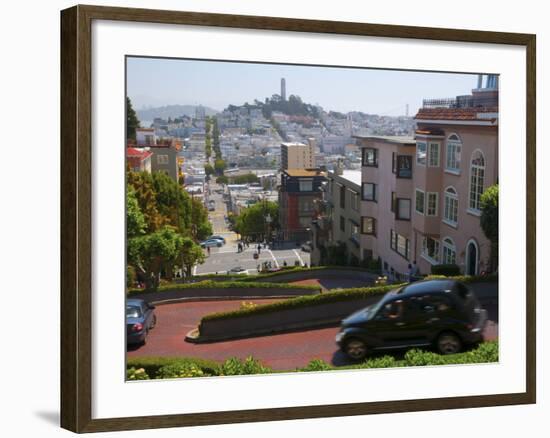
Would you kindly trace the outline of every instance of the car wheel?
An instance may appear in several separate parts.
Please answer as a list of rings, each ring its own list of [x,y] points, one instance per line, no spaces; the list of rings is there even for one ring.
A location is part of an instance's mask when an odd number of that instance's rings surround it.
[[[157,321],[157,319],[156,315],[153,315],[152,321],[150,325],[149,329],[153,329],[156,325]]]
[[[450,354],[454,354],[460,352],[462,348],[462,343],[460,339],[456,334],[450,332],[446,332],[439,335],[437,342],[437,348],[440,353],[445,355]]]
[[[361,360],[365,358],[367,354],[367,347],[365,343],[361,340],[356,338],[352,338],[345,343],[344,351],[351,359],[356,360]]]

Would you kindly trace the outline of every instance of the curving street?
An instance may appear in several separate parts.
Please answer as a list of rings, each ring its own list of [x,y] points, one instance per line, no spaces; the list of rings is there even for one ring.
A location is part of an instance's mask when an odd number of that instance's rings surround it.
[[[202,315],[239,308],[242,300],[233,301],[204,301],[159,305],[156,310],[158,320],[157,325],[149,334],[146,345],[128,351],[128,357],[147,356],[171,356],[194,357],[222,361],[232,357],[245,358],[250,355],[276,370],[289,370],[305,366],[313,359],[321,359],[334,365],[344,365],[350,362],[339,351],[334,340],[339,327],[334,327],[243,339],[203,344],[188,343],[184,339],[187,333],[197,327]],[[486,340],[498,339],[497,304],[494,300],[481,303],[489,312],[490,321],[485,330]],[[261,304],[265,304],[278,300],[246,300]]]

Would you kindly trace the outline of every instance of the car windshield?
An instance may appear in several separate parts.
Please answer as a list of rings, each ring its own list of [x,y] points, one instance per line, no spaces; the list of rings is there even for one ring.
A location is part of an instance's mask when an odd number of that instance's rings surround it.
[[[136,318],[141,316],[141,309],[137,306],[127,305],[126,308],[126,317],[129,318]]]
[[[370,318],[374,317],[383,306],[388,303],[388,299],[387,299],[389,295],[393,295],[400,292],[403,288],[402,288],[388,292],[388,294],[381,298],[378,302],[371,306],[367,308],[368,316]]]

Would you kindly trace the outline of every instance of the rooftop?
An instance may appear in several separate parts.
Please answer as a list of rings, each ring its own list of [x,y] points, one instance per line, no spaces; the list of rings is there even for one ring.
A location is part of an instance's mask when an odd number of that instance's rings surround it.
[[[339,175],[335,172],[330,172],[329,176],[333,177],[346,180],[357,186],[361,187],[361,182],[362,174],[361,170],[343,170],[343,174]]]
[[[302,146],[307,146],[306,144],[298,142],[284,142],[280,144],[283,146],[289,147]]]
[[[143,160],[151,156],[153,154],[148,150],[131,147],[127,147],[126,154],[127,157],[135,158],[139,158]]]
[[[408,145],[406,144],[414,145],[416,144],[413,136],[368,136],[354,135],[353,138],[368,140],[385,142],[395,144],[401,144]]]
[[[439,107],[437,108],[421,108],[415,117],[416,120],[451,120],[474,121],[494,121],[498,119],[498,107],[461,108],[451,108]]]
[[[326,172],[324,172],[319,169],[289,169],[282,171],[289,176],[294,177],[307,177],[322,176],[326,176]]]

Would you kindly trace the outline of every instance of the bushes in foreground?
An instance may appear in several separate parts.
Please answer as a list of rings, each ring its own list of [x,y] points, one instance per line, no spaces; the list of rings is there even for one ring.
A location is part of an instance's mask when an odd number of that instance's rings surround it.
[[[129,359],[127,365],[127,380],[138,380],[189,377],[226,376],[261,374],[279,372],[261,364],[258,360],[250,356],[245,359],[231,358],[220,364],[208,360],[189,358],[139,358]],[[334,366],[319,359],[314,359],[305,367],[296,369],[291,371],[304,372],[340,370],[386,368],[423,366],[487,363],[498,362],[498,341],[484,342],[472,350],[452,355],[441,355],[432,351],[413,349],[406,352],[402,359],[389,355],[370,358],[361,363],[339,367]]]

